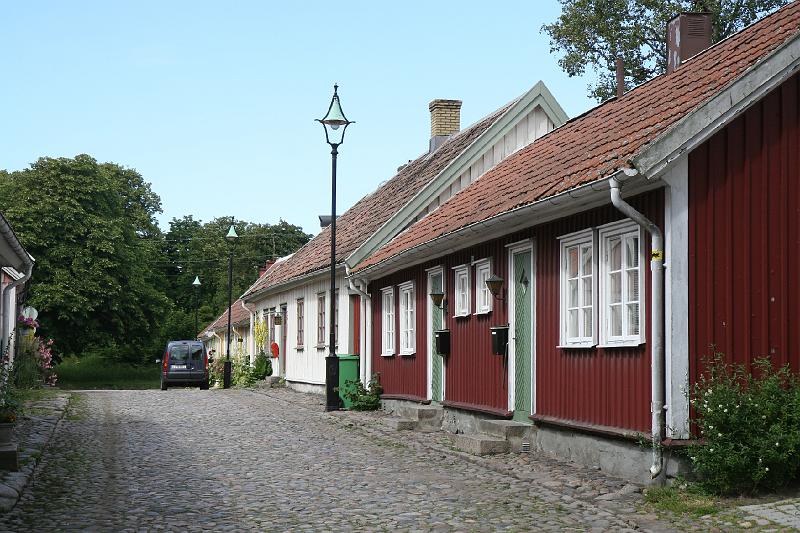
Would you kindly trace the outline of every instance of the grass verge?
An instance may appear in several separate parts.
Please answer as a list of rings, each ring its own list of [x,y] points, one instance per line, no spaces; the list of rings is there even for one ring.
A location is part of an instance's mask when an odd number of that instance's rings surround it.
[[[66,359],[55,368],[58,378],[57,384],[59,388],[66,389],[150,389],[159,387],[159,368],[156,364],[137,366],[124,363],[112,362],[95,355],[91,355],[80,358],[74,357]]]
[[[697,518],[702,516],[716,514],[722,510],[719,503],[715,497],[707,493],[697,485],[690,483],[676,483],[672,485],[663,487],[650,487],[645,492],[645,501],[659,511],[667,511],[675,514]]]

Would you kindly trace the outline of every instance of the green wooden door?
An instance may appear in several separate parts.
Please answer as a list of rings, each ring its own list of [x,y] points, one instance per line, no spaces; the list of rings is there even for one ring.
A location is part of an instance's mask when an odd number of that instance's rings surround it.
[[[441,402],[443,398],[443,359],[441,355],[436,353],[435,344],[435,340],[432,336],[431,341],[431,391],[432,401],[437,402]],[[438,307],[431,304],[431,334],[437,330],[442,329],[443,319],[443,311]],[[442,292],[442,272],[430,274],[429,281],[429,292]]]
[[[531,413],[532,354],[532,291],[531,258],[533,253],[529,250],[513,253],[514,281],[514,319],[515,331],[511,332],[515,338],[514,419],[526,422],[530,421],[528,417]]]

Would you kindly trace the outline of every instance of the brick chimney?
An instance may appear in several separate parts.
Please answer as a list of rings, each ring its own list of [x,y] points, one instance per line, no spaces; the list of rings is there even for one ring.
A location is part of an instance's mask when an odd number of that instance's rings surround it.
[[[681,13],[669,21],[667,28],[667,74],[673,72],[685,61],[711,46],[712,32],[712,13],[702,12],[704,13]]]
[[[460,130],[460,109],[463,101],[457,100],[436,99],[430,102],[429,107],[431,118],[431,138],[429,144],[429,152],[433,152],[437,148],[448,138]]]
[[[271,259],[272,260],[267,260],[264,266],[260,267],[259,272],[259,277],[261,277],[270,267],[274,265],[276,261]]]

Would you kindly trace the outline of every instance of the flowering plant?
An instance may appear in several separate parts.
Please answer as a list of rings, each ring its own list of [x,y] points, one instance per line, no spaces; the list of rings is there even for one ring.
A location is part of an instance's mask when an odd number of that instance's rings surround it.
[[[22,316],[24,315],[19,315],[17,322],[21,326],[35,329],[39,327],[39,322],[33,318]]]
[[[787,366],[775,369],[768,359],[755,360],[752,369],[746,369],[741,365],[727,363],[720,354],[715,354],[707,369],[694,386],[690,400],[696,414],[694,422],[699,429],[701,440],[689,449],[690,458],[704,485],[713,492],[725,494],[753,492],[763,488],[773,490],[785,485],[800,475],[800,383]]]

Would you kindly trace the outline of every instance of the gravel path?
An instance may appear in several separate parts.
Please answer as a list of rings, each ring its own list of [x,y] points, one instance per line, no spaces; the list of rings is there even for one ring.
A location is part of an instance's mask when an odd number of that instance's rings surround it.
[[[616,513],[530,481],[524,481],[434,449],[414,446],[361,429],[337,417],[295,406],[281,399],[245,391],[170,390],[162,391],[108,391],[85,393],[85,400],[61,422],[33,480],[14,510],[0,518],[0,531],[139,531],[144,530],[213,531],[502,531],[627,530],[633,524]]]

